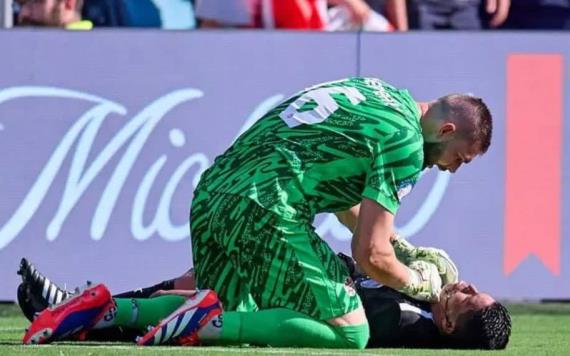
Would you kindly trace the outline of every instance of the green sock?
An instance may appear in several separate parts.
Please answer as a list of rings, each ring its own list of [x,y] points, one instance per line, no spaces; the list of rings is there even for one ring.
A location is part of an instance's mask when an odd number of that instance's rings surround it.
[[[119,326],[138,329],[145,329],[149,325],[155,326],[163,319],[173,312],[185,302],[186,298],[181,296],[173,295],[167,295],[158,297],[145,299],[137,298],[114,298],[117,308],[113,323],[114,326]]]
[[[267,345],[275,347],[308,347],[331,348],[356,348],[361,349],[366,346],[369,336],[369,329],[367,324],[347,326],[332,326],[326,322],[315,320],[304,314],[287,309],[281,308],[264,310],[256,312],[223,312],[223,324],[220,339],[210,341],[219,341],[223,343],[245,343],[257,345]]]

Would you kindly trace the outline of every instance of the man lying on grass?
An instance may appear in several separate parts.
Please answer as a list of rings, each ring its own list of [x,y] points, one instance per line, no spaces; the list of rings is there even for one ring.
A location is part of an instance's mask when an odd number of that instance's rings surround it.
[[[62,289],[45,277],[24,258],[19,269],[23,281],[18,290],[19,304],[28,319],[33,320],[34,315],[43,311],[50,304],[54,305],[45,313],[51,320],[60,318],[56,328],[47,331],[53,341],[73,337],[84,340],[132,340],[149,329],[147,342],[153,344],[170,344],[174,338],[190,338],[194,343],[198,338],[202,344],[215,344],[217,335],[222,324],[221,309],[215,303],[208,305],[209,291],[195,291],[194,277],[192,270],[179,277],[148,287],[112,296],[103,285],[90,286],[84,291],[75,294]],[[507,309],[487,294],[479,292],[472,284],[457,281],[457,273],[452,261],[448,260],[448,283],[443,286],[438,303],[428,303],[415,300],[404,294],[382,285],[359,273],[357,266],[349,256],[338,254],[349,270],[352,278],[346,288],[356,291],[362,300],[370,327],[370,338],[367,346],[371,348],[380,347],[503,349],[508,344],[511,328],[511,321]],[[413,246],[396,235],[392,242],[399,260],[407,264],[413,263],[434,249]],[[46,332],[37,318],[23,340],[32,343],[35,334]],[[283,346],[279,339],[295,335],[275,335],[275,341],[270,346]],[[198,319],[207,320],[208,313],[215,315],[203,326]],[[194,310],[193,314],[178,312],[183,308]],[[73,318],[77,325],[67,325]],[[188,301],[193,301],[192,308],[188,308]],[[438,254],[447,256],[443,251],[438,250]],[[249,343],[247,339],[235,343]],[[256,325],[262,331],[262,325]]]

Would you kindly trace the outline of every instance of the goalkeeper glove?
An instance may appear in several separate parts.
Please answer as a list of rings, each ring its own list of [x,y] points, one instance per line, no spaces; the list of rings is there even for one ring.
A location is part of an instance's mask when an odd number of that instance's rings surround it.
[[[408,267],[409,277],[409,282],[399,291],[413,298],[421,301],[432,302],[438,301],[442,286],[442,282],[437,268],[434,264],[419,260],[411,262]]]
[[[397,234],[393,234],[391,239],[397,258],[403,263],[407,265],[414,261],[420,260],[432,263],[436,266],[439,272],[443,285],[450,283],[454,283],[458,282],[458,270],[455,264],[444,250],[428,247],[416,247]]]

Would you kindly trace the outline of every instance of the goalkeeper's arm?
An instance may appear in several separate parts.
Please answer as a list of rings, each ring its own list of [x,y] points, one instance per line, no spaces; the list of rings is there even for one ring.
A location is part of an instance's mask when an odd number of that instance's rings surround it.
[[[390,242],[393,226],[394,215],[376,202],[365,198],[361,204],[358,221],[352,241],[352,253],[356,261],[371,278],[385,285],[404,292],[414,297],[424,300],[434,300],[438,299],[441,281],[436,270],[428,268],[420,264],[420,268],[411,268],[403,264],[397,259],[393,248]]]

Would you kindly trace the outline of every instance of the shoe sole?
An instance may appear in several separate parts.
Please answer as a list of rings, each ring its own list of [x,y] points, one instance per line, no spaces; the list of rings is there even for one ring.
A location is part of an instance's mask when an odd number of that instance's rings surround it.
[[[47,326],[35,332],[32,336],[24,335],[23,344],[43,344],[70,336],[80,331],[88,329],[92,326],[113,307],[113,303],[109,303],[93,306],[87,309],[70,311],[68,314],[61,318],[61,322],[55,322],[54,313],[58,313],[71,303],[76,302],[78,298],[93,297],[97,296],[95,289],[98,286],[93,286],[93,290],[87,290],[82,293],[68,299],[63,302],[53,309],[45,309],[37,318],[47,317],[45,313],[50,314],[50,318],[54,320],[53,325]],[[93,321],[83,326],[82,320],[91,320]]]

